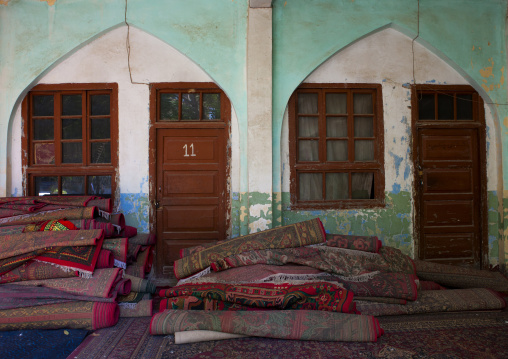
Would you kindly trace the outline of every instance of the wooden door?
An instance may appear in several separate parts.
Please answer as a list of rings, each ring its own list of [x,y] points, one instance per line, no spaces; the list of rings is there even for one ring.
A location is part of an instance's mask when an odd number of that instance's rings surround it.
[[[420,243],[419,248],[419,258],[425,260],[444,263],[480,267],[482,259],[482,209],[481,160],[478,128],[450,128],[417,128],[417,154],[416,158],[417,184],[417,219]]]
[[[226,172],[227,160],[227,126],[221,128],[157,128],[156,183],[156,198],[157,204],[156,214],[158,243],[157,248],[157,273],[167,276],[173,273],[173,262],[179,258],[179,251],[183,248],[226,238],[226,206],[228,193]]]

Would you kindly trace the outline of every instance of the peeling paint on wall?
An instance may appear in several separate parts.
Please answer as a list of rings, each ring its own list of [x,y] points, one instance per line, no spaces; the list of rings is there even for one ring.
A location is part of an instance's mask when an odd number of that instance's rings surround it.
[[[3,5],[7,6],[10,0],[0,0],[0,5]]]
[[[39,0],[42,2],[47,2],[49,6],[53,6],[56,2],[56,0]]]
[[[491,65],[479,70],[480,74],[483,78],[482,81],[483,83],[481,84],[483,88],[486,92],[492,91],[495,89],[499,89],[504,83],[504,73],[505,67],[503,66],[500,70],[500,75],[499,80],[500,81],[496,82],[496,78],[494,74],[494,62],[491,57],[488,61]],[[492,77],[494,81],[489,81]]]
[[[148,194],[128,193],[121,193],[119,202],[118,211],[124,214],[127,225],[135,227],[138,229],[138,232],[149,232],[149,214],[150,206]]]

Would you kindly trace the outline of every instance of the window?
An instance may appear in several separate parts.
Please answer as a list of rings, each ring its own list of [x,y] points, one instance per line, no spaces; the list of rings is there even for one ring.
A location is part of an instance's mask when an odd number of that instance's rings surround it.
[[[472,87],[464,85],[449,86],[441,85],[416,85],[415,89],[416,93],[417,117],[418,121],[431,121],[435,122],[452,121],[456,122],[458,121],[477,122],[479,113],[478,106],[481,100],[476,92]]]
[[[23,158],[26,178],[26,192],[30,195],[97,195],[110,198],[114,193],[116,186],[115,179],[118,161],[117,84],[68,84],[66,85],[38,85],[27,95],[23,103],[23,116],[25,120],[23,146],[25,153]]]
[[[290,162],[291,170],[291,202],[293,208],[360,208],[380,206],[384,204],[384,179],[382,102],[380,85],[328,84],[302,84],[290,98],[289,109]]]

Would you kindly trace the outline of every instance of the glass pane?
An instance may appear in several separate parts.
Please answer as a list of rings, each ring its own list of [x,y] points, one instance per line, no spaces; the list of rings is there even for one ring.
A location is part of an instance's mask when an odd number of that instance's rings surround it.
[[[326,93],[326,114],[347,114],[347,93]]]
[[[110,142],[95,142],[91,143],[91,163],[111,163],[111,153]]]
[[[327,117],[326,122],[327,120],[327,137],[348,137],[347,121],[347,117]]]
[[[62,195],[85,195],[85,176],[62,176]]]
[[[69,116],[76,115],[81,115],[82,113],[82,96],[80,95],[62,95],[62,115],[66,116],[69,115]]]
[[[374,173],[352,173],[351,179],[352,181],[352,199],[374,199],[374,190],[373,192],[374,184]]]
[[[82,139],[82,122],[81,118],[77,118],[73,119],[62,119],[62,139]]]
[[[52,177],[36,177],[34,178],[35,182],[35,195],[37,196],[50,195],[57,195],[58,193],[58,177],[54,176]]]
[[[327,161],[348,161],[348,140],[327,140]]]
[[[354,93],[353,96],[353,108],[354,114],[373,114],[372,94]]]
[[[95,119],[91,119],[91,138],[94,139],[106,139],[110,138],[110,119],[108,118],[93,118]]]
[[[318,94],[314,93],[302,93],[298,94],[298,113],[303,114],[317,114],[318,112]]]
[[[110,95],[108,94],[102,94],[100,95],[94,95],[90,96],[91,98],[91,114],[92,116],[99,115],[109,115],[110,113]]]
[[[165,121],[178,121],[179,96],[178,93],[160,93],[160,120]]]
[[[454,99],[453,95],[449,95],[439,94],[438,97],[438,119],[441,120],[454,120]]]
[[[53,95],[39,95],[37,96],[33,96],[33,116],[53,116],[54,112],[54,99]]]
[[[221,118],[221,111],[220,94],[208,94],[206,92],[203,96],[203,111],[202,120],[217,120]]]
[[[38,143],[34,145],[34,164],[55,164],[55,148],[54,143]]]
[[[302,140],[298,141],[299,152],[298,161],[318,161],[319,159],[319,150],[318,146],[319,142],[315,140]]]
[[[111,176],[88,176],[88,195],[100,195],[104,197],[111,197]]]
[[[418,94],[418,96],[419,120],[435,120],[435,99],[434,94]]]
[[[457,120],[465,120],[472,121],[473,119],[473,99],[472,95],[468,94],[460,94],[456,96],[457,102]]]
[[[182,94],[182,121],[195,121],[199,120],[200,95],[201,94],[195,93],[188,94]]]
[[[374,141],[370,140],[356,140],[355,143],[355,161],[373,161],[374,159]]]
[[[299,200],[303,201],[316,200],[323,200],[322,185],[322,173],[299,173]]]
[[[33,120],[34,128],[34,140],[53,140],[54,138],[54,123],[53,119],[35,119]]]
[[[347,199],[349,198],[349,188],[348,173],[326,173],[326,200],[330,200]]]
[[[301,137],[318,137],[319,135],[318,118],[316,117],[299,117],[298,128],[298,136]]]
[[[69,142],[65,143],[62,143],[62,163],[82,163],[82,143],[80,142]]]
[[[374,135],[373,122],[373,118],[371,117],[355,117],[354,122],[354,136],[357,137],[373,137]]]

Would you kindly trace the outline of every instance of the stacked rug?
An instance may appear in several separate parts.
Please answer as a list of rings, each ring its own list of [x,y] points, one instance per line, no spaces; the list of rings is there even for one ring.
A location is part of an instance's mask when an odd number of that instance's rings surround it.
[[[48,196],[35,197],[0,198],[0,330],[7,331],[33,329],[58,329],[62,328],[94,330],[115,325],[122,314],[118,302],[126,302],[128,307],[136,307],[141,298],[145,301],[139,310],[130,310],[137,315],[152,316],[150,294],[155,292],[155,287],[143,278],[151,268],[151,254],[155,240],[154,236],[137,234],[135,228],[126,226],[123,213],[111,214],[111,200],[89,196]],[[128,277],[125,273],[129,264],[138,265],[142,270],[139,276]],[[132,254],[128,259],[129,237],[139,237],[140,246],[134,240]]]

